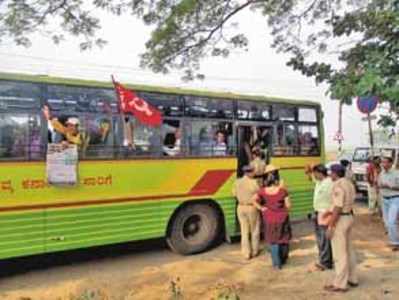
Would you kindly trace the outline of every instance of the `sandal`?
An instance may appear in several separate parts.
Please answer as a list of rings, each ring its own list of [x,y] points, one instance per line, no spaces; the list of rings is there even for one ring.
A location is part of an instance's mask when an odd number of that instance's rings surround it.
[[[320,271],[324,271],[326,268],[322,265],[319,263],[315,263],[315,265],[314,265],[316,269]]]
[[[353,287],[358,287],[359,285],[359,283],[355,282],[348,281],[347,283],[349,286],[355,288]]]
[[[333,286],[334,285],[326,285],[325,287],[324,285],[324,290],[331,292],[338,292],[343,293],[348,291],[348,289],[345,289]]]

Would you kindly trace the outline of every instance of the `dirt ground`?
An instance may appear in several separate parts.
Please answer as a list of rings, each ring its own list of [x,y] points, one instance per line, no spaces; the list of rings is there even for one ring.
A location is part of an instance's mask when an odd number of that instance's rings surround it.
[[[310,221],[294,225],[294,233],[288,265],[281,271],[272,271],[270,256],[264,250],[261,255],[249,261],[245,261],[241,256],[239,243],[224,244],[211,251],[199,255],[184,257],[171,253],[165,248],[146,251],[134,251],[115,255],[111,255],[88,261],[75,261],[25,270],[23,266],[20,270],[7,276],[7,270],[2,270],[4,274],[0,278],[0,299],[9,300],[86,300],[93,299],[122,300],[141,299],[145,300],[160,299],[218,299],[218,295],[230,292],[244,299],[361,299],[399,299],[399,252],[393,253],[386,246],[386,237],[382,226],[377,218],[371,218],[362,204],[356,208],[356,223],[354,237],[358,255],[358,270],[360,281],[359,287],[351,289],[347,293],[335,295],[323,291],[322,287],[333,277],[333,271],[313,272],[308,271],[316,257],[315,241]]]

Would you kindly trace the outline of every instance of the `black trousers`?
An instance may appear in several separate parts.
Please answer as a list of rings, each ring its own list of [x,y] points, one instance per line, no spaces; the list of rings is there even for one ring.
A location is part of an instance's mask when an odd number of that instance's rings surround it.
[[[333,268],[333,256],[332,252],[331,241],[326,237],[327,226],[323,225],[319,225],[317,219],[317,212],[316,212],[314,220],[315,230],[316,240],[318,248],[319,254],[319,264],[326,268],[331,269]]]

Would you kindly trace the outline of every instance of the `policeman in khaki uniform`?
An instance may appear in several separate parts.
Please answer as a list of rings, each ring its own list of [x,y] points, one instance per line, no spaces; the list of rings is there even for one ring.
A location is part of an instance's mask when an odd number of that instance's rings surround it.
[[[248,259],[257,255],[259,250],[260,230],[260,220],[261,222],[259,211],[253,205],[252,198],[259,190],[259,186],[254,176],[255,175],[254,168],[250,166],[244,166],[243,170],[244,172],[244,176],[236,181],[233,188],[233,195],[237,198],[238,202],[237,213],[241,230],[241,251],[245,258]]]
[[[352,182],[345,177],[345,168],[341,165],[336,164],[331,167],[331,179],[333,180],[332,195],[332,214],[328,223],[327,235],[331,240],[335,264],[335,277],[332,285],[325,286],[325,290],[332,292],[346,292],[348,287],[354,287],[358,286],[358,280],[355,272],[356,264],[356,255],[352,243],[352,228],[354,223],[353,212],[353,207],[356,195],[355,188]]]

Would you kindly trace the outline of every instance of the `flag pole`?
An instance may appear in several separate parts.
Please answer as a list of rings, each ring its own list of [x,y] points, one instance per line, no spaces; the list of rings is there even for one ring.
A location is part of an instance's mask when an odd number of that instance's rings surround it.
[[[130,121],[126,122],[126,115],[123,110],[122,107],[122,103],[118,92],[116,88],[117,80],[116,82],[112,73],[111,75],[111,79],[114,86],[115,93],[118,100],[120,115],[123,126],[123,146],[125,146],[125,141],[128,141],[128,145],[126,146],[134,148],[133,143],[132,136],[132,132],[130,126]],[[128,136],[130,133],[130,137]]]

